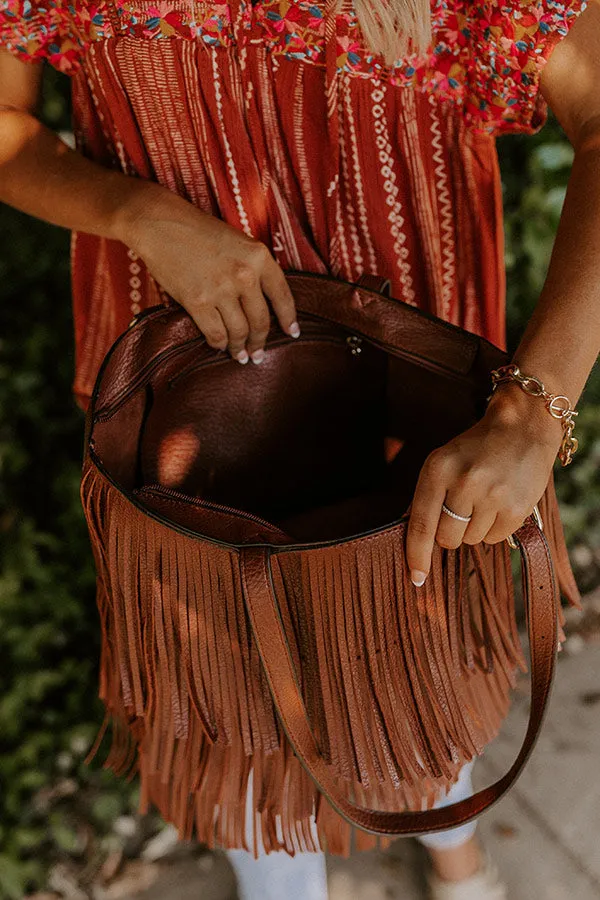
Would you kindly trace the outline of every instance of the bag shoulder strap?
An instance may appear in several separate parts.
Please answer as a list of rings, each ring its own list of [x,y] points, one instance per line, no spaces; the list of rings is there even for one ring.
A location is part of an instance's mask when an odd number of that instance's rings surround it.
[[[374,810],[357,805],[344,796],[335,777],[319,751],[300,690],[273,586],[269,548],[253,546],[241,550],[241,573],[246,606],[264,670],[281,724],[297,757],[319,790],[342,817],[365,831],[382,835],[408,836],[443,830],[468,822],[496,803],[511,787],[521,772],[535,745],[545,714],[554,676],[558,633],[558,598],[548,545],[542,531],[529,518],[514,536],[521,553],[525,576],[528,630],[531,653],[532,698],[528,728],[520,751],[510,770],[494,784],[461,801],[446,807],[422,811],[391,812]]]

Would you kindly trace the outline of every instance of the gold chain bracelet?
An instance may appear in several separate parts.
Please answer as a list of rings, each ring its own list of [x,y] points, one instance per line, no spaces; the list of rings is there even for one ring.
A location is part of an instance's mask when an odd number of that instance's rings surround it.
[[[532,396],[542,398],[550,415],[561,421],[563,429],[563,437],[558,456],[563,467],[569,465],[578,447],[578,440],[573,437],[574,419],[578,414],[571,406],[567,397],[563,395],[553,395],[546,390],[542,381],[534,376],[524,375],[516,364],[509,364],[491,372],[492,382],[492,393],[488,398],[488,402],[499,384],[511,381],[517,382],[523,391]]]

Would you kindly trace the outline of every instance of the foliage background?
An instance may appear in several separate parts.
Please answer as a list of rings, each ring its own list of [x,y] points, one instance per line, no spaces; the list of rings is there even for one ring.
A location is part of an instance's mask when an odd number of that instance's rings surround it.
[[[0,267],[0,900],[19,900],[26,892],[45,887],[49,865],[68,856],[88,869],[90,881],[111,845],[111,826],[117,816],[136,810],[138,789],[100,768],[107,751],[106,740],[90,767],[82,762],[104,716],[97,694],[99,631],[94,594],[94,570],[78,493],[82,446],[82,416],[70,396],[73,367],[72,330],[69,283],[69,234],[4,207],[0,209],[0,232],[3,250]],[[514,347],[542,286],[567,182],[573,151],[553,120],[535,137],[504,137],[499,143],[504,188],[510,346]],[[586,388],[577,430],[582,447],[571,467],[559,473],[558,486],[572,558],[583,591],[600,584],[600,408],[600,373],[595,370]],[[68,82],[49,69],[44,84],[43,117],[56,130],[69,128]]]

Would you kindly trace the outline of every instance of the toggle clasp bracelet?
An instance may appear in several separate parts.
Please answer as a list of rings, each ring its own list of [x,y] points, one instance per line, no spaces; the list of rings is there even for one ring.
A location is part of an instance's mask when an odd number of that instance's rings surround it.
[[[490,399],[498,385],[511,381],[517,382],[523,391],[532,396],[542,398],[550,415],[561,421],[563,429],[563,437],[558,456],[563,467],[569,465],[578,447],[578,440],[573,436],[574,424],[574,417],[579,414],[572,408],[567,397],[563,395],[554,395],[548,392],[541,380],[534,376],[524,375],[517,365],[513,363],[501,367],[491,372],[492,382],[492,393],[488,399]]]

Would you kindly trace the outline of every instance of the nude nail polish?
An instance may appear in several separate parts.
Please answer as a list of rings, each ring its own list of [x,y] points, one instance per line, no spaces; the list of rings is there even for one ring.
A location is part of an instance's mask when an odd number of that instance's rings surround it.
[[[426,577],[426,573],[418,570],[411,570],[411,580],[415,586],[419,587],[423,585],[425,581]]]

